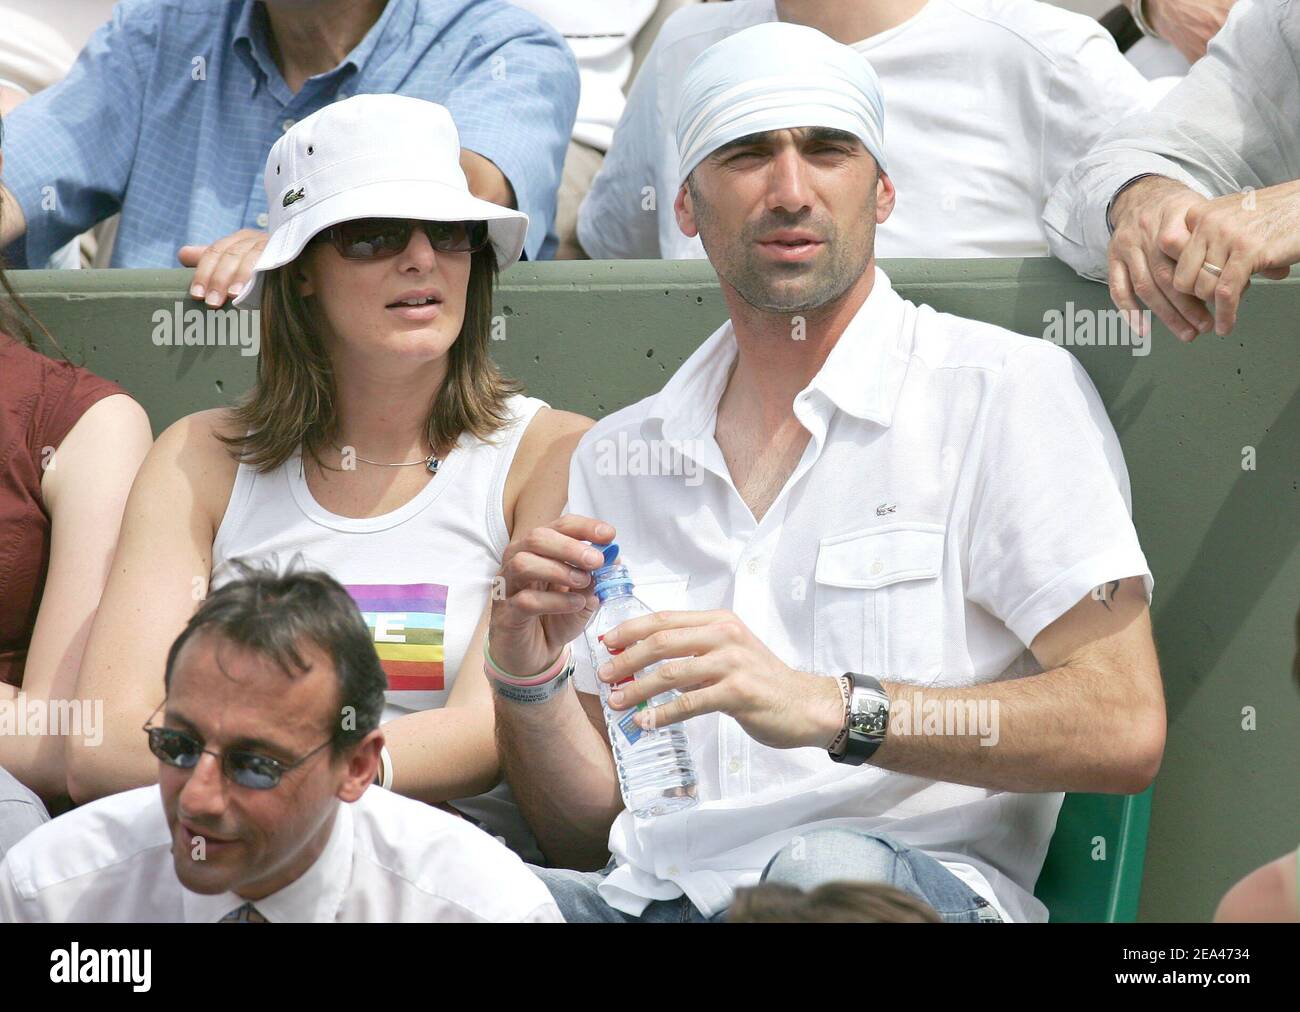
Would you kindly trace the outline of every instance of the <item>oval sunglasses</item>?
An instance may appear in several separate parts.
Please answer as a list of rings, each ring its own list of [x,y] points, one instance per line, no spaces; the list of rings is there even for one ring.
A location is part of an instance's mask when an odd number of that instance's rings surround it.
[[[371,260],[392,257],[404,251],[415,228],[422,227],[433,249],[439,252],[476,252],[484,248],[490,239],[487,221],[436,221],[389,218],[362,218],[336,224],[318,233],[310,242],[330,242],[345,260]]]
[[[219,760],[224,775],[236,785],[256,790],[265,790],[277,787],[285,773],[300,766],[313,756],[334,742],[331,738],[305,755],[290,762],[283,762],[246,749],[230,749],[217,753],[203,747],[203,742],[188,733],[177,729],[158,726],[151,723],[166,701],[156,708],[142,729],[148,734],[150,751],[162,762],[180,769],[191,770],[196,767],[202,755],[206,753]]]

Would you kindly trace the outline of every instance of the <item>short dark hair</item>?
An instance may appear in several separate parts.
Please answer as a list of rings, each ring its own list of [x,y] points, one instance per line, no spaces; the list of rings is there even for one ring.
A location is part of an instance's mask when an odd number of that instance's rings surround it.
[[[738,890],[727,914],[728,923],[774,923],[807,922],[826,923],[941,922],[941,918],[929,905],[911,894],[884,883],[861,881],[835,881],[822,884],[808,892],[784,883],[772,882]]]
[[[171,646],[167,657],[164,684],[169,692],[176,659],[184,646],[197,632],[210,631],[229,642],[271,659],[291,678],[309,669],[303,654],[304,645],[316,646],[332,660],[338,679],[340,713],[349,712],[350,721],[339,720],[331,741],[333,756],[338,757],[380,725],[387,682],[368,628],[357,606],[345,589],[326,573],[299,568],[295,562],[282,574],[271,563],[258,568],[239,559],[227,564],[238,575],[209,595]]]

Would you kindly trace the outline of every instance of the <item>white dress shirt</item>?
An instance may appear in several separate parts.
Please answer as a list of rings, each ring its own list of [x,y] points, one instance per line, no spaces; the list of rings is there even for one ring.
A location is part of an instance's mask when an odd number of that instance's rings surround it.
[[[289,886],[253,903],[257,911],[270,922],[373,922],[562,921],[562,917],[547,889],[512,852],[466,821],[419,802],[371,786],[355,804],[340,803],[327,845],[312,866]],[[217,922],[246,903],[234,893],[203,895],[185,889],[175,875],[170,836],[157,785],[108,796],[55,819],[21,840],[0,863],[0,922]]]
[[[1087,277],[1105,281],[1110,232],[1105,215],[1112,198],[1125,183],[1147,172],[1172,178],[1209,198],[1271,186],[1300,178],[1300,5],[1290,0],[1245,0],[1234,5],[1222,29],[1209,43],[1207,54],[1193,65],[1188,75],[1151,110],[1135,114],[1118,123],[1053,189],[1044,216],[1053,253]]]
[[[884,103],[884,141],[897,191],[897,209],[877,231],[876,254],[883,258],[1047,256],[1048,250],[1041,214],[1051,187],[1113,122],[1160,97],[1172,82],[1149,82],[1119,53],[1110,35],[1091,18],[1031,0],[932,0],[909,20],[854,45],[872,65],[880,79]],[[735,0],[686,6],[667,19],[634,82],[607,157],[579,213],[578,234],[584,249],[595,259],[691,259],[705,256],[699,239],[683,236],[673,214],[680,165],[675,137],[678,90],[690,63],[711,44],[753,25],[777,20],[774,0]]]
[[[973,686],[1041,671],[1027,647],[1041,630],[1106,581],[1141,574],[1149,597],[1153,582],[1130,517],[1129,486],[1121,449],[1096,390],[1075,358],[1059,346],[904,301],[877,268],[873,290],[811,383],[795,397],[794,412],[812,437],[792,476],[759,523],[738,494],[714,436],[718,405],[736,355],[734,331],[726,322],[685,362],[661,392],[603,419],[583,438],[571,464],[569,510],[613,523],[638,596],[655,610],[730,608],[781,659],[796,669],[833,676],[851,670],[920,686]],[[884,831],[938,859],[1009,920],[1046,920],[1045,907],[1032,896],[1063,794],[1024,794],[952,784],[872,767],[836,764],[822,748],[772,749],[752,740],[729,715],[708,714],[686,721],[702,804],[689,811],[641,821],[623,812],[608,839],[619,866],[599,889],[610,905],[635,915],[650,901],[685,894],[708,915],[726,908],[736,887],[754,883],[771,856],[802,832],[831,825]],[[588,653],[575,645],[580,691],[597,691]],[[631,466],[616,468],[620,445]]]

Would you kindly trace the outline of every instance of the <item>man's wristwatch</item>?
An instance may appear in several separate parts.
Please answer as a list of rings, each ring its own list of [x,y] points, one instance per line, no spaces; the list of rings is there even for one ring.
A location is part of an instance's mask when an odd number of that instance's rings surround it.
[[[841,677],[848,681],[850,690],[845,729],[847,733],[837,738],[838,746],[830,751],[831,758],[838,762],[861,766],[884,741],[888,730],[889,714],[889,697],[878,680],[870,675],[849,672]]]

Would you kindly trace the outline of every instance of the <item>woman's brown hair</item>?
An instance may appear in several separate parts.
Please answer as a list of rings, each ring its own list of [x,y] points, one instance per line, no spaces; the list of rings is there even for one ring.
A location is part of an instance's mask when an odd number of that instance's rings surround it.
[[[272,470],[291,458],[299,447],[321,465],[319,453],[337,438],[336,386],[332,363],[304,297],[298,291],[294,262],[266,273],[262,297],[261,344],[256,383],[252,391],[233,409],[234,428],[244,436],[220,436],[237,458],[260,471]],[[489,356],[488,345],[492,323],[492,293],[497,274],[497,258],[490,244],[473,253],[466,293],[464,318],[459,335],[449,351],[447,374],[431,405],[427,423],[429,442],[438,456],[445,456],[464,432],[486,440],[508,420],[507,399],[523,387],[502,375]]]
[[[20,340],[33,350],[39,350],[36,338],[37,332],[66,360],[65,355],[55,339],[33,314],[13,288],[5,272],[3,262],[0,260],[0,284],[5,294],[5,298],[0,300],[0,333],[12,339]]]

